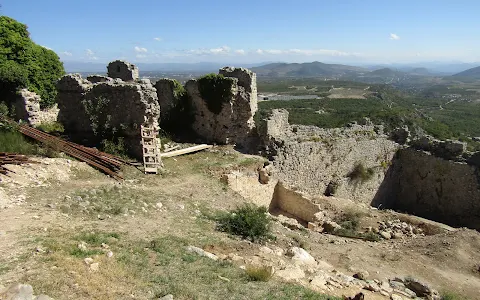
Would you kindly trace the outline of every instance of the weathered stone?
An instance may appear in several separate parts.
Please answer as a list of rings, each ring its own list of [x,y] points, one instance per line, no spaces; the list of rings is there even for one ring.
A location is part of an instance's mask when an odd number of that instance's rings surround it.
[[[296,262],[298,262],[302,264],[312,265],[316,264],[315,258],[310,255],[307,251],[302,248],[297,247],[293,247],[289,249],[288,249],[286,253],[286,255],[290,257]]]
[[[258,168],[259,182],[262,184],[268,184],[269,180],[270,182],[270,177],[272,174],[272,168],[269,162],[265,162],[263,166]]]
[[[63,124],[66,133],[75,141],[83,143],[86,139],[92,144],[99,143],[103,138],[116,137],[124,137],[124,143],[127,153],[141,160],[143,155],[140,132],[140,125],[152,126],[158,132],[158,122],[160,111],[156,90],[147,80],[125,82],[119,79],[107,78],[103,81],[97,80],[96,84],[82,78],[79,74],[70,74],[61,78],[57,84],[58,95],[57,99],[59,110],[58,121]]]
[[[354,274],[353,277],[356,278],[360,280],[367,280],[369,276],[369,275],[368,271],[364,270],[363,270],[361,271],[360,271]]]
[[[404,299],[400,296],[395,294],[392,294],[390,298],[392,300],[402,300]]]
[[[110,62],[107,68],[108,72],[108,77],[114,78],[118,78],[124,81],[134,81],[139,79],[139,72],[138,68],[134,65],[125,61],[117,60],[116,61]]]
[[[169,295],[166,295],[158,299],[159,300],[173,300],[174,298],[172,294],[167,294]]]
[[[391,233],[386,231],[381,231],[380,234],[384,239],[388,240],[392,238]]]
[[[420,282],[419,280],[412,278],[406,278],[405,282],[405,286],[409,289],[416,293],[417,296],[422,297],[428,297],[432,299],[434,299],[437,295],[438,297],[438,292],[430,287],[428,284]]]
[[[403,127],[394,129],[391,134],[390,138],[397,143],[403,145],[409,142],[410,134],[410,132],[407,126],[405,126]]]
[[[195,119],[192,125],[192,129],[207,142],[214,142],[222,144],[236,144],[245,146],[255,126],[253,118],[257,110],[256,85],[256,74],[244,68],[232,68],[228,67],[220,70],[220,74],[232,78],[231,93],[231,98],[222,103],[221,109],[218,113],[210,111],[207,105],[208,99],[203,99],[200,92],[199,81],[195,80],[190,80],[186,83],[185,88],[192,102],[193,109],[195,113]]]
[[[347,128],[322,128],[297,125],[291,127],[288,123],[288,112],[284,110],[273,110],[269,117],[258,124],[258,131],[264,147],[266,156],[272,159],[278,179],[291,186],[297,186],[303,191],[313,195],[326,195],[366,202],[370,203],[383,180],[386,172],[378,169],[379,165],[388,165],[400,145],[390,140],[387,136],[376,133],[374,125],[357,125]],[[359,184],[349,179],[349,173],[361,162],[367,170],[372,170],[373,174],[369,179]]]
[[[56,105],[50,108],[41,109],[40,105],[41,99],[39,95],[26,89],[21,89],[18,93],[16,98],[15,105],[15,119],[24,121],[30,125],[34,126],[38,126],[42,123],[51,123],[57,120],[58,113],[58,109]]]
[[[176,83],[174,79],[163,78],[158,80],[155,84],[155,86],[160,107],[160,119],[165,120],[169,119],[172,109],[179,103],[176,103],[178,95],[175,95],[175,85]]]
[[[341,227],[340,225],[333,221],[325,221],[322,226],[324,230],[324,232],[329,233],[331,233],[335,231],[336,230],[340,229]]]
[[[34,300],[52,300],[54,299],[46,295],[42,294],[34,298]]]
[[[95,262],[94,261],[92,258],[88,257],[84,259],[84,261],[86,265],[89,265]]]
[[[290,266],[285,269],[276,271],[275,275],[286,281],[293,281],[305,278],[305,272],[298,266]]]
[[[32,300],[33,298],[33,289],[31,285],[17,283],[10,286],[5,290],[0,292],[0,299],[19,300]]]
[[[89,269],[93,272],[95,272],[99,271],[99,263],[93,263],[89,265]]]
[[[201,256],[207,257],[213,260],[218,260],[218,258],[216,255],[206,251],[200,248],[193,246],[188,246],[186,249],[187,251],[195,253]]]

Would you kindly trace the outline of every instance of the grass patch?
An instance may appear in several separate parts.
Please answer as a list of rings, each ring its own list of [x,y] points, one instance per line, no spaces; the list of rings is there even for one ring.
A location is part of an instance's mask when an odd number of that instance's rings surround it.
[[[133,188],[121,185],[106,185],[93,189],[83,189],[75,192],[64,198],[60,206],[62,212],[75,215],[80,214],[83,216],[87,215],[92,217],[103,216],[116,216],[124,214],[146,214],[155,209],[154,205],[159,199],[154,198],[145,191],[140,191]]]
[[[36,127],[38,129],[44,132],[49,133],[62,133],[64,132],[64,128],[62,124],[58,122],[54,121],[55,122],[42,123]]]
[[[449,292],[445,292],[441,294],[441,300],[468,300],[468,299],[455,293]]]
[[[267,213],[267,207],[259,207],[253,204],[247,203],[228,213],[223,213],[216,217],[216,220],[218,224],[218,229],[231,234],[238,235],[245,239],[248,239],[254,242],[256,241],[260,241],[272,238],[271,229],[271,220]]]
[[[259,281],[266,282],[270,280],[272,278],[273,274],[273,269],[272,267],[264,266],[248,266],[246,269],[246,273],[249,279],[253,281]]]
[[[363,183],[367,181],[372,179],[375,173],[374,169],[372,168],[366,168],[362,162],[356,164],[351,172],[347,175],[352,181],[357,182],[361,182]]]
[[[7,152],[28,155],[33,155],[38,154],[39,150],[37,145],[27,141],[25,137],[20,133],[16,131],[12,130],[6,130],[0,129],[0,152]]]

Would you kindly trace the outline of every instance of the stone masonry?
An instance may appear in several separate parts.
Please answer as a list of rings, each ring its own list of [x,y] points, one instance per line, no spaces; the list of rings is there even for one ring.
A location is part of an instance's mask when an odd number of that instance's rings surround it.
[[[247,69],[239,68],[225,67],[218,72],[223,75],[234,79],[231,90],[231,99],[222,106],[220,113],[216,114],[209,110],[206,103],[206,99],[202,99],[199,89],[199,82],[196,80],[189,80],[185,86],[187,92],[190,97],[195,115],[195,119],[192,125],[192,129],[207,142],[212,143],[246,145],[255,127],[254,119],[253,118],[257,110],[256,78],[256,74]]]
[[[140,125],[153,125],[158,131],[158,122],[160,111],[156,90],[148,80],[124,81],[122,79],[98,76],[90,77],[94,82],[84,79],[78,74],[69,74],[61,78],[57,85],[58,93],[57,100],[60,110],[58,119],[64,126],[67,133],[75,140],[86,143],[93,141],[98,142],[100,136],[110,136],[124,137],[127,151],[136,158],[142,159],[142,151],[140,131]],[[138,72],[135,66],[122,62],[124,67],[128,65],[134,78]],[[109,74],[112,66],[120,65],[117,60],[109,65]]]
[[[41,110],[40,105],[41,99],[39,95],[26,89],[21,89],[18,93],[15,104],[15,112],[17,120],[22,120],[33,126],[37,126],[43,123],[51,123],[57,120],[58,110],[57,106]]]
[[[110,63],[109,64],[107,68],[108,72],[108,77],[114,78],[118,78],[124,81],[135,81],[139,79],[139,72],[138,68],[134,65],[125,61],[117,60]]]
[[[370,203],[383,180],[389,164],[399,145],[390,140],[384,135],[382,126],[354,124],[346,128],[325,129],[311,126],[288,125],[288,110],[274,110],[271,117],[259,126],[259,134],[263,141],[268,156],[272,159],[279,178],[287,184],[313,195],[322,195],[327,194],[335,197],[352,199],[361,202]],[[349,176],[349,175],[359,163],[372,172],[371,178],[362,182],[352,180]]]

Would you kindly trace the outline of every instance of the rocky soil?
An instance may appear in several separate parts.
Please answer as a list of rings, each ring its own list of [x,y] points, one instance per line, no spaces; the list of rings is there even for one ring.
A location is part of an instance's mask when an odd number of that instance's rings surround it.
[[[234,172],[255,175],[264,160],[234,152],[229,148],[217,148],[212,150],[165,161],[167,172],[159,176],[146,176],[136,169],[125,169],[126,182],[118,183],[81,163],[65,159],[37,159],[38,164],[9,167],[17,173],[1,178],[0,192],[0,300],[8,289],[18,289],[17,283],[32,285],[22,287],[29,295],[26,299],[50,299],[32,296],[44,294],[57,299],[162,299],[199,299],[212,299],[211,292],[225,299],[264,299],[283,283],[286,288],[293,284],[318,293],[352,297],[362,292],[366,299],[440,299],[440,294],[447,292],[479,300],[480,280],[480,233],[465,228],[455,229],[414,217],[389,211],[381,211],[343,199],[318,200],[331,221],[340,224],[345,213],[359,212],[358,232],[372,232],[381,236],[377,242],[334,235],[311,228],[284,225],[286,218],[277,217],[272,230],[276,238],[264,244],[252,243],[216,231],[214,222],[203,217],[204,213],[231,209],[247,200],[220,181],[222,175]],[[269,282],[250,282],[234,277],[249,268],[260,268],[273,275]],[[203,265],[221,269],[224,264],[234,265],[227,275],[215,269],[208,279],[208,287],[201,289],[202,282],[188,283],[205,274]],[[192,270],[169,263],[176,251],[181,251],[180,262]],[[168,274],[177,274],[167,283],[159,279]],[[94,232],[106,232],[103,238],[93,236]],[[250,179],[238,179],[236,183],[251,183]],[[290,294],[277,299],[291,299],[297,297]],[[131,264],[128,270],[123,268],[125,260]],[[151,242],[168,240],[166,245]],[[257,203],[269,202],[259,198]]]

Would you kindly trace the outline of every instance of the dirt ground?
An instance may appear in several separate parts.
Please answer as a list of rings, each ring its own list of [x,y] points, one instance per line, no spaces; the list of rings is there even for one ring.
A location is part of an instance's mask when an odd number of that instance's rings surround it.
[[[198,259],[180,249],[187,245],[194,245],[218,255],[234,254],[243,257],[259,254],[262,246],[286,250],[292,246],[302,246],[316,259],[330,264],[337,270],[349,275],[361,270],[367,270],[371,279],[385,280],[390,278],[411,276],[427,283],[439,291],[454,293],[467,299],[480,299],[480,234],[476,231],[463,228],[452,231],[442,229],[437,234],[373,242],[337,236],[305,230],[291,230],[276,222],[272,230],[277,239],[264,245],[248,242],[215,230],[215,222],[203,216],[233,208],[246,201],[220,181],[222,170],[255,169],[262,160],[239,154],[228,148],[219,148],[212,152],[204,152],[165,160],[166,172],[160,175],[145,175],[131,167],[125,168],[126,181],[119,183],[81,163],[67,159],[38,159],[38,164],[11,167],[16,172],[9,177],[1,176],[0,189],[0,286],[18,282],[31,284],[36,292],[41,292],[58,299],[156,299],[170,292],[177,299],[321,299],[308,296],[310,292],[291,285],[280,283],[280,279],[275,278],[268,282],[248,282],[238,266],[225,266]],[[367,212],[361,226],[375,225],[378,221],[399,217],[393,212],[381,212],[362,207]],[[332,296],[353,295],[360,289],[349,288],[328,291]],[[91,257],[100,264],[100,271],[92,270],[91,265],[84,263],[85,257]],[[388,299],[383,296],[365,291],[368,299]],[[77,251],[84,242],[88,245],[88,252]],[[342,213],[342,204],[335,205],[335,213]],[[113,252],[113,258],[107,258],[109,250]]]

